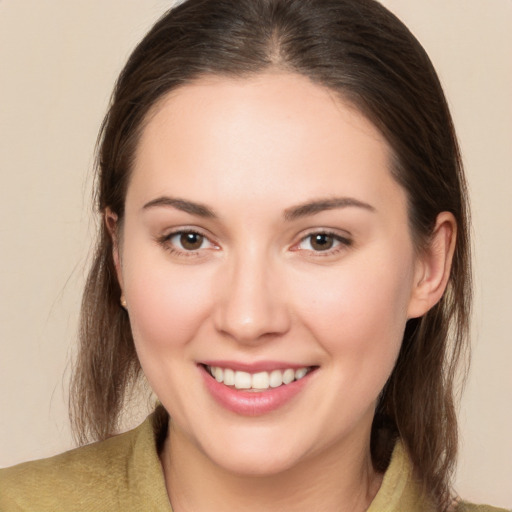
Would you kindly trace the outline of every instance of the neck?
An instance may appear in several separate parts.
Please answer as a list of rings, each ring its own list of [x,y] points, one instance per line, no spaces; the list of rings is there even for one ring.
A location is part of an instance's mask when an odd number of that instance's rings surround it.
[[[373,469],[369,447],[369,433],[364,442],[341,441],[328,452],[313,456],[291,468],[277,474],[261,476],[234,474],[217,465],[207,457],[205,453],[171,422],[167,438],[161,456],[167,488],[174,512],[218,512],[232,509],[250,512],[264,510],[269,512],[282,511],[291,512],[309,510],[321,510],[325,512],[362,512],[368,509],[380,486],[383,477]]]

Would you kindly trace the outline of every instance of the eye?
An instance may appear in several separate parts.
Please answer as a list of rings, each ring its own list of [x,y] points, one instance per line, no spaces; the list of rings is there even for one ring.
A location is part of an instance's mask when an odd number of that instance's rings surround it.
[[[184,230],[172,233],[164,237],[161,241],[162,244],[172,252],[181,253],[193,253],[205,249],[215,248],[215,245],[204,235],[198,232],[191,230]]]
[[[312,233],[304,237],[296,247],[300,250],[304,250],[316,252],[327,252],[332,251],[342,247],[351,245],[351,240],[348,239],[339,235],[327,232],[315,232],[317,233]]]
[[[194,251],[203,248],[203,245],[208,245],[208,241],[204,236],[194,232],[181,232],[183,233],[178,233],[172,236],[169,241],[174,244],[187,251]]]

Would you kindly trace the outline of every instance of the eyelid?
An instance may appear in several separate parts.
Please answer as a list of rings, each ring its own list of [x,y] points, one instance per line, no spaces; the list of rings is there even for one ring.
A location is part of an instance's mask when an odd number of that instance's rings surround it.
[[[302,234],[298,242],[294,243],[290,249],[294,251],[305,251],[316,256],[328,256],[344,250],[353,245],[353,240],[350,234],[345,232],[347,234],[343,235],[336,230],[325,228],[326,229],[318,228],[310,230],[304,234]],[[340,242],[332,248],[321,251],[316,251],[312,249],[301,249],[299,246],[307,239],[316,235],[326,235],[332,237],[335,241]]]
[[[202,251],[214,249],[216,250],[221,247],[213,241],[211,236],[205,233],[204,230],[190,226],[180,226],[179,228],[175,228],[163,235],[156,238],[156,241],[168,251],[179,256],[198,256]],[[181,249],[170,242],[173,237],[187,233],[191,233],[196,234],[204,238],[211,246],[207,248],[202,248],[195,250],[191,250]]]
[[[171,230],[162,236],[156,237],[156,241],[171,253],[183,256],[197,256],[202,252],[213,249],[216,250],[220,249],[219,245],[212,240],[212,236],[206,233],[203,229],[191,226],[181,226]],[[348,233],[342,234],[339,231],[327,228],[313,228],[301,234],[300,239],[289,248],[293,251],[304,251],[317,256],[329,256],[346,249],[353,244],[352,236]],[[174,244],[170,244],[170,240],[174,237],[185,233],[193,233],[203,237],[207,240],[210,246],[206,248],[200,248],[196,250],[191,250],[181,249]],[[333,238],[337,243],[334,247],[323,250],[306,249],[300,248],[300,245],[309,238],[316,235],[325,235]]]
[[[200,233],[198,233],[191,231],[180,231],[172,234],[167,237],[167,241],[171,241],[176,238],[176,239],[180,239],[183,235],[196,235],[201,238],[201,246],[203,245],[205,241],[210,245],[213,245],[209,238]],[[198,251],[204,249],[204,247],[198,247],[200,248],[194,250],[190,249],[183,249],[184,252],[193,252]]]

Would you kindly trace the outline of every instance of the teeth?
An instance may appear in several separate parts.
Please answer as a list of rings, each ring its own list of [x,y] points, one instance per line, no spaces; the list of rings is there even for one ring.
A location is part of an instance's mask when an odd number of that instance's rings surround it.
[[[292,369],[286,369],[283,373],[283,382],[284,384],[288,384],[292,382],[295,378],[295,371]],[[303,377],[305,374],[304,372],[304,374]]]
[[[281,386],[283,383],[283,376],[281,371],[279,370],[275,370],[271,372],[269,380],[269,386],[273,388]]]
[[[307,373],[307,369],[305,368],[299,368],[301,369],[297,369],[294,374],[295,379],[298,380],[302,379]]]
[[[235,373],[232,369],[226,368],[228,369],[224,369],[224,379],[223,381],[225,385],[231,386],[235,385]]]
[[[251,374],[244,372],[240,371],[236,371],[235,374],[235,382],[234,384],[236,389],[250,389],[252,383]]]
[[[274,370],[271,372],[260,372],[253,374],[241,371],[235,371],[229,368],[213,367],[208,367],[209,372],[219,383],[223,383],[228,386],[233,386],[237,389],[241,389],[266,390],[270,388],[275,388],[284,385],[289,384],[295,380],[300,380],[309,373],[309,368],[305,367],[295,370],[290,368],[283,370]]]
[[[214,369],[213,375],[218,382],[223,382],[223,372],[221,368],[218,367]]]
[[[254,374],[252,377],[252,385],[251,387],[255,389],[267,389],[269,388],[270,380],[269,373],[267,372],[261,372]]]

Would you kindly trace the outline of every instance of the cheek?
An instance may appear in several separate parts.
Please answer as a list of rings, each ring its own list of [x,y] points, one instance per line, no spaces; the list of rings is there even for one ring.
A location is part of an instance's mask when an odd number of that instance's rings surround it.
[[[177,266],[169,264],[165,255],[154,256],[150,251],[149,255],[139,254],[137,258],[126,259],[124,264],[125,294],[127,298],[133,335],[138,351],[144,346],[149,346],[154,351],[178,349],[184,346],[193,338],[210,308],[212,293],[208,269],[195,266]]]
[[[195,380],[195,365],[186,365],[182,362],[193,360],[194,343],[189,342],[196,339],[211,306],[211,291],[208,285],[211,281],[196,268],[190,267],[177,268],[165,261],[150,258],[140,259],[125,262],[125,294],[127,298],[132,332],[138,357],[145,375],[152,389],[176,420],[186,425],[188,405],[193,399],[193,389],[183,389],[182,383]]]
[[[381,251],[380,257],[371,260],[359,259],[349,262],[334,272],[330,269],[313,277],[303,273],[300,279],[296,276],[293,282],[297,285],[291,294],[300,298],[300,315],[309,331],[313,333],[317,341],[330,356],[333,363],[343,368],[343,375],[354,377],[358,372],[366,374],[390,372],[393,366],[399,351],[407,318],[407,308],[411,292],[412,274],[412,259],[403,258],[399,265],[391,256],[384,258]]]

